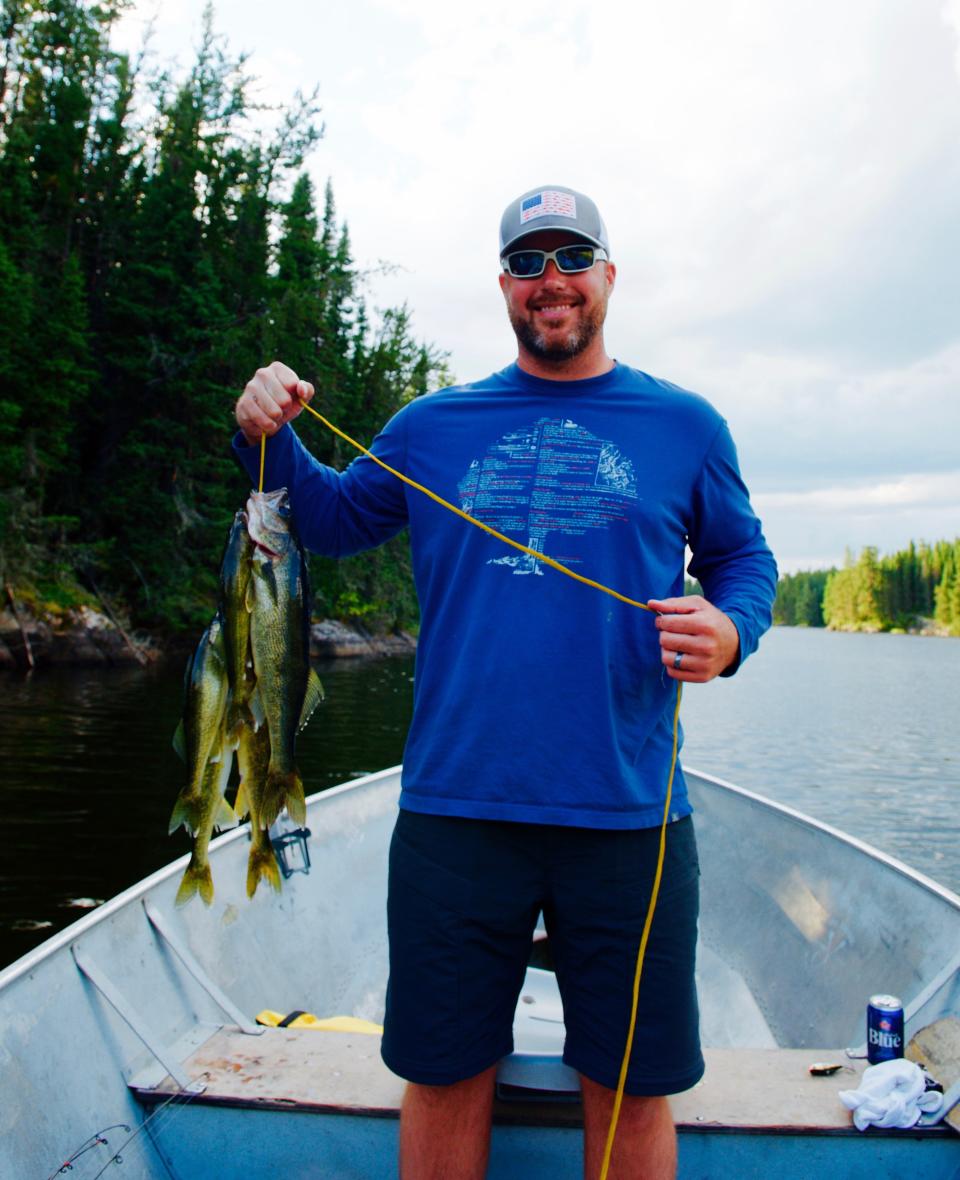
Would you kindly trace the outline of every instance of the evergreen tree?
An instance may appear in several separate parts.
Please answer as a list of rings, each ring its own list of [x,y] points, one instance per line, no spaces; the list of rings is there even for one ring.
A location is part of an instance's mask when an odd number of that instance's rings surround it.
[[[960,580],[960,541],[945,557],[940,581],[935,589],[935,605],[934,618],[952,634],[960,634]]]
[[[319,219],[302,160],[320,136],[315,96],[296,95],[271,130],[250,131],[250,76],[214,33],[209,10],[197,59],[186,78],[151,76],[109,48],[110,30],[125,0],[92,5],[75,0],[4,0],[0,24],[0,310],[6,330],[0,337],[0,567],[27,583],[92,574],[143,623],[192,628],[206,620],[214,598],[223,533],[247,486],[229,456],[232,404],[254,368],[280,355],[316,384],[327,414],[366,440],[401,404],[445,378],[442,356],[414,341],[407,309],[387,310],[374,332],[351,255],[347,225],[339,223],[329,184]],[[336,609],[393,624],[416,617],[405,547],[401,543],[333,578],[327,598]],[[322,456],[343,464],[353,457],[316,432],[310,442]]]

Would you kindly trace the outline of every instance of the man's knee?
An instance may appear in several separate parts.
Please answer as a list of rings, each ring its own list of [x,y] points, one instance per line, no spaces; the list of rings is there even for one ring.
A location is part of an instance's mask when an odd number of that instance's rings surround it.
[[[450,1084],[434,1085],[408,1082],[404,1097],[404,1107],[415,1106],[424,1109],[441,1109],[474,1108],[479,1104],[486,1102],[492,1103],[494,1083],[497,1066],[493,1066],[476,1075]]]
[[[581,1091],[584,1104],[603,1111],[612,1110],[616,1092],[580,1073]],[[623,1094],[622,1099],[622,1109],[628,1108],[648,1117],[655,1117],[671,1110],[666,1096],[646,1096]]]

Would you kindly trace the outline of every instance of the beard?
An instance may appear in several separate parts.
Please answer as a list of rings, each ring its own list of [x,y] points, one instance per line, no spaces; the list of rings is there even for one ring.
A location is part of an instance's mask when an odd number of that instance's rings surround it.
[[[588,347],[601,331],[605,319],[606,305],[598,302],[588,314],[581,319],[578,326],[566,333],[549,338],[547,333],[537,331],[528,320],[519,314],[510,313],[511,324],[520,345],[540,360],[557,363],[569,360],[579,355]]]

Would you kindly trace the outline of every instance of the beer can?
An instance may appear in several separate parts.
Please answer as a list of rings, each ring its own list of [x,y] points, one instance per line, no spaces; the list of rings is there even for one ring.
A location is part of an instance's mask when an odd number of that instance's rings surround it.
[[[893,995],[880,994],[870,997],[867,1008],[867,1058],[870,1065],[904,1057],[904,1013],[901,1000]]]

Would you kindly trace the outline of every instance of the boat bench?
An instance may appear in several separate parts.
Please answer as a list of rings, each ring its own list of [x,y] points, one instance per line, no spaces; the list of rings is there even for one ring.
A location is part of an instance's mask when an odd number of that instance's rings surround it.
[[[388,1117],[397,1117],[405,1083],[382,1065],[379,1036],[300,1029],[266,1029],[257,1037],[224,1026],[190,1054],[183,1063],[184,1073],[207,1084],[202,1094],[189,1099],[191,1103]],[[838,1090],[856,1088],[866,1062],[848,1060],[842,1050],[707,1048],[704,1080],[687,1092],[670,1098],[675,1120],[680,1130],[751,1130],[780,1133],[861,1134],[852,1127],[850,1116],[839,1100]],[[553,1125],[582,1125],[580,1102],[530,1101],[496,1101],[495,1121]],[[158,1104],[177,1094],[180,1089],[169,1075],[152,1087],[135,1078],[130,1085],[144,1104]],[[843,1070],[831,1076],[811,1076],[808,1066],[823,1061],[843,1064]],[[936,1134],[954,1134],[943,1128],[931,1128]]]

